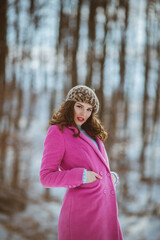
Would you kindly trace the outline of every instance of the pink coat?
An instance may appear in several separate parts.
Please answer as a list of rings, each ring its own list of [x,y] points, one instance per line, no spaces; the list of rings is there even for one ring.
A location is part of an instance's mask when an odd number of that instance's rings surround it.
[[[77,129],[74,127],[64,127],[64,131],[63,133],[59,130],[57,125],[54,125],[49,128],[44,144],[44,149],[40,173],[40,180],[43,186],[47,188],[56,187],[65,187],[67,190],[64,197],[59,219],[58,224],[58,240],[121,240],[123,239],[118,219],[118,213],[115,189],[111,177],[107,155],[102,141],[97,136],[96,140],[99,146],[99,150],[97,147],[86,135],[81,132],[79,137],[73,137],[73,132],[77,133]],[[102,176],[102,179],[98,179],[91,183],[87,183],[83,184],[82,180],[84,168],[95,172]]]

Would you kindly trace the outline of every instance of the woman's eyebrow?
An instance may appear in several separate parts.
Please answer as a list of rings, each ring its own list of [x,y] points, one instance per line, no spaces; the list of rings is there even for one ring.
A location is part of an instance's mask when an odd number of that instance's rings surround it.
[[[76,104],[83,106],[82,104],[78,103]]]
[[[78,103],[76,104],[79,105],[83,107],[84,107],[82,104]],[[90,108],[86,108],[89,109],[94,109],[92,107]]]
[[[84,106],[82,104],[78,103],[76,104],[82,106]]]

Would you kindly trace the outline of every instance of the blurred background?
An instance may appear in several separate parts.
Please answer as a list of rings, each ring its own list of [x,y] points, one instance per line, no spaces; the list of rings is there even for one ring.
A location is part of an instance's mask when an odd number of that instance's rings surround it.
[[[85,84],[94,89],[99,98],[101,107],[99,112],[99,116],[109,136],[105,144],[109,157],[111,169],[120,175],[120,183],[117,188],[117,196],[119,208],[119,218],[125,240],[160,240],[160,234],[160,106],[160,0],[154,0],[17,0],[0,0],[0,7],[0,240],[56,240],[58,220],[65,188],[44,189],[41,185],[39,179],[39,172],[43,149],[43,144],[46,134],[50,117],[64,99],[69,89],[78,84]]]

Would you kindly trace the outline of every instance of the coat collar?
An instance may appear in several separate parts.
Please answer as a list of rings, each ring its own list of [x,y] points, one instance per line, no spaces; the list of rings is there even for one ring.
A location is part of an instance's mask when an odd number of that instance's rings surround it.
[[[80,136],[79,137],[85,141],[86,141],[86,143],[90,145],[93,149],[97,155],[103,163],[107,168],[108,169],[107,163],[106,160],[103,155],[103,144],[101,140],[97,137],[96,136],[96,141],[99,147],[99,150],[97,147],[90,138],[85,135],[84,133],[80,132]],[[69,126],[68,128],[75,132],[77,135],[78,131],[74,126],[73,126]]]

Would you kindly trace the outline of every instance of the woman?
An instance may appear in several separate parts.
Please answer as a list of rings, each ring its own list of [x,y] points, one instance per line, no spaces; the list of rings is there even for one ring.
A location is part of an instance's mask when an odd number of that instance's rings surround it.
[[[67,188],[63,201],[58,224],[58,240],[121,240],[123,239],[118,219],[118,215],[115,188],[114,184],[117,183],[118,177],[116,173],[111,174],[107,154],[104,147],[103,142],[106,139],[107,135],[98,119],[95,115],[98,111],[99,107],[99,102],[97,97],[93,90],[86,86],[78,85],[69,91],[65,101],[57,112],[53,114],[45,141],[40,173],[40,180],[43,186],[47,188],[56,187],[63,187]]]

